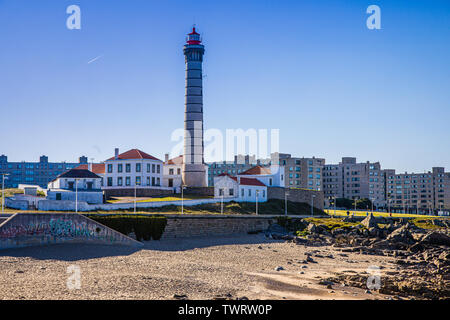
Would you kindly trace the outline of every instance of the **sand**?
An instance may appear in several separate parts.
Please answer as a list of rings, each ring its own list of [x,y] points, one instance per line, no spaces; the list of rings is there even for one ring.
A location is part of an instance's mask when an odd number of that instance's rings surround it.
[[[70,244],[12,249],[0,251],[0,299],[174,299],[174,295],[185,296],[189,299],[212,299],[227,295],[233,299],[245,297],[252,299],[390,299],[388,295],[382,295],[375,292],[367,293],[365,289],[344,287],[335,283],[330,289],[318,281],[342,272],[353,274],[365,274],[368,267],[374,265],[382,268],[381,273],[392,271],[396,269],[394,258],[354,253],[344,253],[330,246],[314,247],[267,239],[262,234],[246,235],[206,238],[189,238],[146,242],[143,248],[135,249],[117,246],[81,245]],[[67,268],[72,265],[78,266],[81,274],[81,289],[69,289],[67,285],[68,277]],[[305,252],[313,253],[313,258],[318,263],[304,263]],[[280,271],[274,271],[279,265],[285,269]]]

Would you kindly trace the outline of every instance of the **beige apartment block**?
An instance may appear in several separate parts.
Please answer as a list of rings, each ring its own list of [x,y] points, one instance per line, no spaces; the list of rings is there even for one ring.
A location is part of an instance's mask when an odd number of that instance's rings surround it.
[[[322,174],[325,162],[325,159],[313,157],[312,158],[298,157],[292,157],[291,154],[279,153],[275,153],[271,154],[271,164],[278,164],[285,167],[285,188],[300,188],[321,191],[323,190],[323,178]]]
[[[441,210],[450,210],[450,173],[445,171],[444,167],[433,167],[431,171],[420,173],[406,173],[396,174],[394,170],[385,170],[386,174],[386,190],[389,207],[396,211],[416,213],[429,213]]]
[[[386,207],[385,194],[385,178],[384,173],[379,162],[369,162],[357,163],[355,157],[343,157],[339,164],[325,164],[323,174],[324,195],[327,202],[331,203],[333,198],[362,199],[366,198],[372,200],[376,207]]]

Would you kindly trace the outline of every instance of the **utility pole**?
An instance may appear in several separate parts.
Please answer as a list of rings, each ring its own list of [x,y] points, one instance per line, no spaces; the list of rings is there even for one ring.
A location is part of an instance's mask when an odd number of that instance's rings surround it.
[[[313,216],[314,205],[314,201],[315,195],[312,195],[311,211],[311,216]]]
[[[2,175],[2,215],[4,212],[4,202],[5,204],[4,198],[5,200],[4,191],[4,184],[5,176],[7,176],[10,174],[4,173],[0,174]]]
[[[76,194],[75,192],[76,197],[75,206],[75,212],[78,213],[78,178],[75,178],[75,188]]]

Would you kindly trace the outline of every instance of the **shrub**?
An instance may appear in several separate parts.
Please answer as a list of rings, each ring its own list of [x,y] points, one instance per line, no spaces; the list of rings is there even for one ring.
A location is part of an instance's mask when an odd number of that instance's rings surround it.
[[[138,241],[144,240],[148,241],[152,239],[157,240],[161,239],[167,224],[167,218],[164,216],[136,215],[108,215],[104,216],[94,215],[90,215],[89,218],[110,228],[126,235],[130,235],[133,231]]]
[[[300,231],[304,230],[307,226],[307,222],[306,224],[303,219],[298,219],[286,216],[280,216],[276,218],[279,225],[283,227],[289,231]]]

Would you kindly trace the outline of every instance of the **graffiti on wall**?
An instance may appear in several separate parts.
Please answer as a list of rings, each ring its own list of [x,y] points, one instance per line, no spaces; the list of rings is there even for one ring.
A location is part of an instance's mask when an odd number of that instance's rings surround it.
[[[101,232],[102,229],[96,225],[89,225],[85,222],[81,223],[77,223],[71,220],[59,219],[52,219],[48,222],[34,223],[30,223],[26,225],[14,225],[0,229],[0,239],[8,239],[27,236],[50,236],[58,238],[83,238],[113,241],[117,239],[112,235],[106,235]]]

